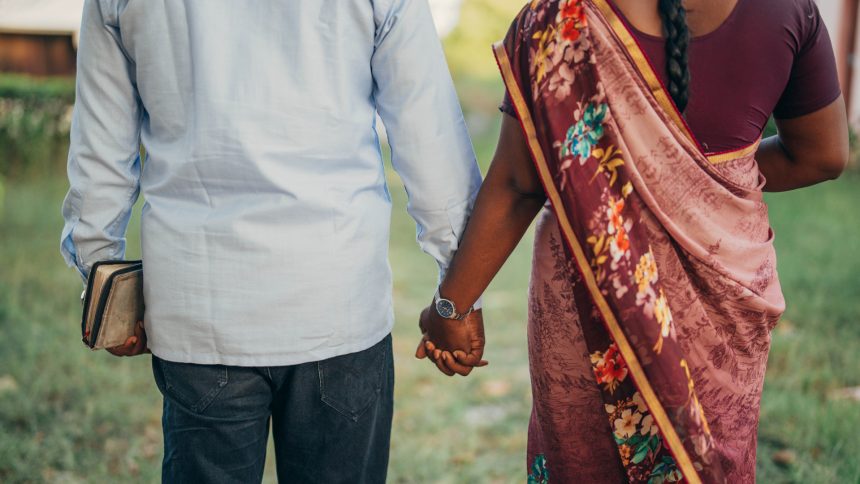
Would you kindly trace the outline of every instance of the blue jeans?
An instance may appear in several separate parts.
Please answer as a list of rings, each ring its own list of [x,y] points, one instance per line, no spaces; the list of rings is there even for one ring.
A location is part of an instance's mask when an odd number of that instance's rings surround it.
[[[163,426],[165,451],[161,479],[166,483],[243,483],[260,482],[263,474],[270,422],[274,438],[278,478],[280,483],[384,483],[387,471],[393,403],[394,372],[391,335],[367,350],[317,362],[277,367],[243,367],[178,363],[152,358],[153,371],[157,385],[163,396]]]

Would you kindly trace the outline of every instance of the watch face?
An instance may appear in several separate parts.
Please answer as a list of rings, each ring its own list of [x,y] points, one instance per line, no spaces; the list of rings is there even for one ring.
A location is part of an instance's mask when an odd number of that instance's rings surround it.
[[[454,305],[451,301],[444,299],[439,299],[436,303],[436,309],[439,315],[444,318],[451,318],[454,314],[455,310]]]

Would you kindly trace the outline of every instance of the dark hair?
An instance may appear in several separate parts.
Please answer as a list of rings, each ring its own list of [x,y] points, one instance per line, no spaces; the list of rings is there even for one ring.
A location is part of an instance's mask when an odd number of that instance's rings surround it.
[[[658,7],[666,37],[666,52],[668,79],[668,90],[679,111],[683,113],[689,101],[689,94],[690,74],[688,64],[688,49],[690,38],[689,31],[686,21],[686,12],[682,4],[682,0],[658,0]]]

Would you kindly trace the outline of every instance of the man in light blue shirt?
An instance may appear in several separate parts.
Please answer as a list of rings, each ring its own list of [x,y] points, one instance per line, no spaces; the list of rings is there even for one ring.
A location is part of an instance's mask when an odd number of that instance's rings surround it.
[[[86,277],[94,261],[124,258],[126,229],[133,205],[141,192],[145,198],[141,229],[146,301],[145,331],[132,354],[150,348],[156,381],[164,395],[165,481],[259,481],[271,414],[282,482],[383,482],[387,463],[393,379],[390,334],[393,324],[391,277],[387,259],[390,207],[375,123],[377,111],[386,125],[394,166],[409,192],[409,212],[418,223],[418,243],[444,270],[456,247],[481,180],[466,128],[426,0],[170,0],[86,0],[80,38],[77,89],[68,166],[70,188],[63,206],[62,253]]]

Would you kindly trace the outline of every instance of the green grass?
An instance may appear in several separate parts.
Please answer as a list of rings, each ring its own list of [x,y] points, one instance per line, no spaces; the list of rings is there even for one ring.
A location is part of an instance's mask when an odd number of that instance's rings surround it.
[[[8,182],[5,209],[0,215],[0,379],[0,482],[106,482],[110,480],[137,478],[151,482],[158,473],[157,461],[161,450],[158,428],[159,408],[146,368],[146,359],[111,359],[108,354],[90,353],[79,342],[79,303],[75,295],[81,288],[80,278],[71,270],[67,270],[57,255],[58,240],[57,231],[61,223],[58,209],[65,187],[61,179],[54,177],[47,180],[27,182]]]
[[[771,219],[775,231],[779,273],[788,306],[785,316],[774,331],[761,412],[759,468],[764,482],[860,482],[860,433],[853,430],[860,427],[860,402],[839,397],[839,389],[860,386],[860,236],[860,226],[855,215],[860,187],[860,174],[853,172],[837,181],[791,193],[769,195]],[[797,456],[796,465],[779,467],[771,458],[773,453],[785,449],[793,450]]]
[[[79,282],[74,271],[65,269],[56,249],[61,220],[58,209],[66,184],[59,176],[43,179],[7,181],[6,207],[0,216],[0,482],[102,482],[124,480],[151,482],[158,479],[160,452],[160,399],[150,374],[148,358],[120,359],[88,351],[78,342]],[[775,330],[762,411],[759,458],[760,482],[857,482],[860,477],[860,432],[860,402],[837,397],[838,389],[860,385],[857,356],[860,352],[860,258],[860,226],[851,222],[860,182],[857,174],[818,187],[769,197],[788,312]],[[397,375],[395,424],[392,442],[391,482],[516,482],[523,474],[526,428],[530,404],[525,332],[525,307],[531,238],[527,236],[485,296],[489,367],[466,378],[449,379],[411,356],[417,341],[416,316],[431,297],[435,280],[435,266],[414,244],[414,226],[403,210],[405,194],[392,176],[395,211],[390,255],[395,272],[396,327],[395,340]],[[494,127],[476,140],[479,153],[492,150]],[[793,464],[777,465],[772,456],[788,449],[797,456]],[[132,257],[137,251],[137,229],[134,223],[129,237]],[[271,467],[266,479],[275,480]]]

